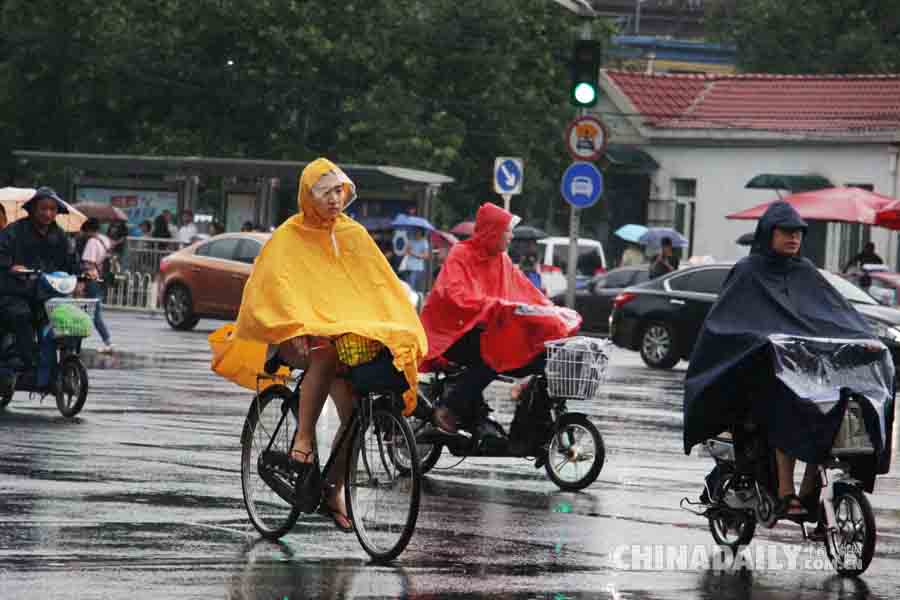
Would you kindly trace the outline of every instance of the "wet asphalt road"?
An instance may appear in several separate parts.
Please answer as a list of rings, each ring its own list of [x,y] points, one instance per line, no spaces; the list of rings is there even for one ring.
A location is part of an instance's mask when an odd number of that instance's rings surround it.
[[[670,372],[649,371],[635,354],[616,351],[609,382],[596,400],[569,404],[571,410],[586,411],[604,435],[608,460],[596,483],[582,493],[560,493],[544,474],[522,459],[470,459],[453,468],[457,460],[445,457],[426,479],[418,527],[407,550],[392,567],[370,566],[354,535],[343,535],[321,518],[303,518],[282,543],[261,542],[247,519],[241,498],[239,436],[251,395],[210,373],[205,337],[218,323],[203,321],[195,332],[174,332],[158,317],[117,312],[107,318],[120,352],[110,358],[86,351],[92,386],[85,410],[73,421],[60,417],[52,400],[38,401],[19,393],[0,420],[0,598],[219,598],[242,599],[323,598],[705,598],[714,599],[897,598],[900,591],[900,464],[896,444],[892,472],[879,480],[871,497],[880,534],[875,559],[862,580],[837,579],[815,546],[803,546],[796,525],[759,529],[751,547],[762,560],[744,572],[711,569],[712,540],[705,521],[678,509],[679,499],[698,494],[710,461],[698,455],[686,457],[681,450],[681,383],[684,365]],[[687,564],[668,564],[653,552],[687,552]],[[499,398],[493,402],[504,425],[512,418],[512,404]],[[786,549],[800,553],[795,568],[787,568]],[[329,410],[320,424],[332,430],[337,418]],[[497,385],[494,395],[502,399],[505,389]]]

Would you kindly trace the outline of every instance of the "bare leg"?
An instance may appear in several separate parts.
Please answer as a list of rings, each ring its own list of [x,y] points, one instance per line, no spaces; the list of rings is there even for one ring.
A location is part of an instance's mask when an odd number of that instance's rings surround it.
[[[780,449],[776,449],[776,458],[778,478],[778,496],[782,497],[795,494],[794,472],[796,461],[794,458],[788,456]]]
[[[776,449],[776,461],[778,477],[778,497],[783,498],[787,496],[795,495],[794,470],[797,460],[789,456],[780,449]],[[800,515],[805,514],[806,510],[801,503],[794,499],[787,508],[787,515]],[[809,471],[809,466],[807,466],[807,474]]]
[[[811,464],[807,464],[805,470],[803,479],[801,483],[798,495],[802,498],[807,497],[815,493],[818,488],[819,480],[818,465]]]
[[[326,478],[334,487],[328,499],[328,504],[331,509],[345,517],[347,513],[344,497],[344,488],[346,471],[345,467],[350,446],[350,438],[345,438],[339,449],[336,447],[345,428],[349,426],[353,408],[354,395],[350,382],[342,379],[335,379],[331,386],[330,393],[338,414],[341,426],[335,435],[332,446],[332,452],[336,452],[333,467]]]
[[[298,428],[293,441],[292,459],[301,462],[312,462],[314,453],[315,427],[325,402],[329,388],[334,380],[337,362],[336,353],[333,347],[328,347],[312,351],[307,370],[301,386],[301,395],[298,408]]]

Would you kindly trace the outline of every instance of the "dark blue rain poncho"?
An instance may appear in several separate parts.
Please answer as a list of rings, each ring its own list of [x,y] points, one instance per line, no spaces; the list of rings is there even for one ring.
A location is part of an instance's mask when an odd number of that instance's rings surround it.
[[[807,258],[780,256],[770,249],[775,227],[787,229],[805,228],[806,224],[789,203],[777,202],[772,204],[759,221],[751,254],[737,263],[727,278],[720,296],[704,323],[686,375],[684,403],[684,450],[688,454],[694,445],[717,435],[742,419],[750,417],[765,430],[770,444],[805,462],[820,463],[827,457],[843,416],[845,404],[825,414],[811,402],[804,401],[775,376],[770,334],[827,338],[876,339],[865,320],[823,277]]]

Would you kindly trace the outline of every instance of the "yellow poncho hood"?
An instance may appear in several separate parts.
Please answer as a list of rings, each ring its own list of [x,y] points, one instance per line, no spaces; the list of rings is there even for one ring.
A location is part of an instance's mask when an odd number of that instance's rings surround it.
[[[403,372],[410,388],[404,396],[407,414],[415,408],[418,363],[427,351],[426,335],[405,289],[378,247],[362,226],[342,213],[332,220],[321,219],[313,208],[313,188],[324,175],[341,183],[345,190],[345,208],[355,197],[355,189],[349,178],[332,162],[320,157],[302,171],[298,195],[299,213],[280,226],[262,249],[245,288],[236,325],[226,325],[209,336],[214,355],[212,367],[215,372],[249,389],[257,389],[257,375],[262,372],[267,346],[299,336],[310,335],[334,337],[351,332],[382,343],[392,352],[395,366]]]

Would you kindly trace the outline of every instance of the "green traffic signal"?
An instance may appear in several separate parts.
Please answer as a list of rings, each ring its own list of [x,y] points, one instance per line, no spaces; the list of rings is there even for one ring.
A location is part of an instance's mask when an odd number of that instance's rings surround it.
[[[587,40],[580,40],[575,43],[571,65],[571,73],[570,100],[572,104],[578,107],[591,107],[597,104],[598,98],[598,78],[600,65],[602,61],[602,47],[599,41]]]
[[[575,85],[573,96],[576,103],[581,106],[591,106],[596,103],[597,93],[595,86],[585,82],[580,82]]]

